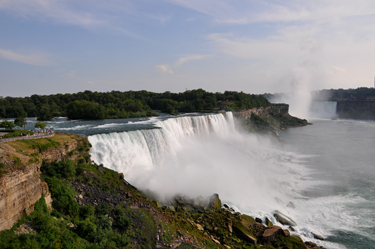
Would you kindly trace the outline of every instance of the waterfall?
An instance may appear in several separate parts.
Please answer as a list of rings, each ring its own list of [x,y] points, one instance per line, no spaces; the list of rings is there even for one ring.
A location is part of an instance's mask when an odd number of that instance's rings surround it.
[[[311,103],[310,110],[310,116],[312,117],[327,118],[331,118],[336,116],[336,114],[337,102],[333,101],[314,101]]]
[[[233,116],[231,112],[223,114],[215,114],[172,118],[154,123],[156,128],[152,129],[93,135],[88,138],[92,146],[90,152],[92,160],[118,172],[124,173],[125,179],[138,188],[152,190],[165,200],[177,194],[185,194],[192,197],[203,196],[209,196],[215,193],[219,193],[222,199],[230,202],[245,210],[251,210],[261,217],[268,211],[276,209],[285,210],[287,204],[293,196],[298,196],[303,189],[300,184],[301,176],[306,174],[306,168],[298,165],[298,157],[280,150],[280,144],[273,138],[246,133],[235,129]]]
[[[199,116],[191,116],[172,118],[162,121],[155,122],[156,129],[140,130],[116,133],[100,134],[89,136],[89,141],[93,146],[90,152],[94,161],[98,164],[103,164],[104,166],[125,174],[125,176],[135,167],[151,168],[162,163],[164,156],[168,154],[174,154],[183,144],[186,138],[196,136],[200,137],[207,136],[211,133],[221,136],[223,136],[234,130],[234,122],[232,112],[224,114],[214,114]]]

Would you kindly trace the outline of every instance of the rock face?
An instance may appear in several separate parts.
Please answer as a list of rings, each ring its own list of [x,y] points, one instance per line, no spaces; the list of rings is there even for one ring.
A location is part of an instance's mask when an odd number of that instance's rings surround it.
[[[40,173],[40,166],[33,164],[16,171],[7,174],[0,179],[0,231],[11,228],[20,218],[31,213],[34,209],[35,202],[44,194],[48,206],[51,206],[52,200],[46,183],[41,182],[39,177]]]
[[[40,161],[29,165],[23,166],[8,173],[0,177],[0,231],[11,228],[20,218],[33,212],[35,202],[41,198],[44,193],[47,206],[51,207],[52,199],[48,189],[48,185],[40,180],[40,169],[42,160],[54,160],[59,161],[64,160],[69,152],[75,150],[77,146],[77,141],[74,139],[71,143],[47,150],[40,154]],[[4,154],[10,153],[22,159],[20,160],[28,160],[28,157],[18,152],[6,145],[2,145],[2,153]],[[11,161],[3,159],[4,162],[12,168]]]
[[[248,110],[242,111],[237,112],[233,113],[235,117],[246,119],[251,117],[252,112],[253,113],[259,116],[266,116],[272,114],[288,114],[289,106],[290,105],[284,104],[276,104],[269,107],[267,107],[253,108]]]

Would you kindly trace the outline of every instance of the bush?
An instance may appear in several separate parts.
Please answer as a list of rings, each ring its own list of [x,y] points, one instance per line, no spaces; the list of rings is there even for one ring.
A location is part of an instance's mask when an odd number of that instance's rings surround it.
[[[77,227],[76,232],[79,236],[87,240],[92,242],[95,238],[96,233],[97,231],[97,227],[95,224],[88,220],[84,220],[79,222]]]
[[[49,177],[45,179],[49,187],[49,189],[54,200],[52,204],[55,209],[62,214],[67,215],[73,216],[77,216],[79,213],[79,208],[78,204],[73,197],[76,193],[75,190],[68,186],[64,186],[60,179],[56,178],[58,177],[52,176],[54,177]]]
[[[81,218],[84,219],[86,219],[91,216],[94,216],[95,212],[95,208],[92,206],[81,206],[79,209],[79,213]]]
[[[110,211],[110,206],[106,204],[104,204],[102,203],[95,207],[95,211],[96,215],[101,216],[108,215]]]
[[[74,176],[76,173],[76,168],[73,162],[69,160],[65,162],[62,162],[43,163],[41,170],[44,175],[52,177],[55,176],[58,178],[68,178]]]

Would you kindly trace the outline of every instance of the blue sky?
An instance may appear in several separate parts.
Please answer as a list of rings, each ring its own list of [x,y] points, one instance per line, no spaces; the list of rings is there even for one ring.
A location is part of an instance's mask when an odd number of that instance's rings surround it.
[[[73,93],[78,91],[147,90],[157,92],[171,91],[176,92],[199,88],[214,92],[230,90],[258,93],[288,92],[300,89],[309,90],[328,88],[342,88],[373,87],[375,72],[375,0],[325,0],[303,1],[297,0],[281,1],[235,0],[80,0],[0,0],[0,96],[28,96],[35,94]]]

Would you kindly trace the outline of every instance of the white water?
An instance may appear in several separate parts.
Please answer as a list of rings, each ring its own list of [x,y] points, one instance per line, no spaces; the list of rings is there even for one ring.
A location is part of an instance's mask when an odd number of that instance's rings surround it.
[[[309,117],[320,118],[332,118],[336,116],[336,114],[337,102],[333,101],[312,101],[310,105]]]
[[[271,219],[274,223],[278,224],[272,215],[275,210],[279,210],[293,219],[298,223],[297,233],[304,234],[312,241],[310,231],[314,231],[319,234],[327,235],[328,231],[321,229],[305,219],[306,205],[310,205],[305,199],[302,192],[317,185],[320,181],[312,181],[309,175],[314,172],[303,166],[306,156],[283,151],[279,142],[274,139],[241,132],[235,129],[232,113],[201,116],[172,118],[155,123],[160,129],[154,129],[104,134],[89,136],[89,140],[92,145],[91,152],[92,158],[96,163],[125,174],[125,179],[140,189],[149,189],[156,192],[163,201],[179,193],[193,197],[208,196],[218,192],[222,201],[234,206],[242,212],[258,217]],[[296,205],[296,209],[287,207],[291,201]]]

